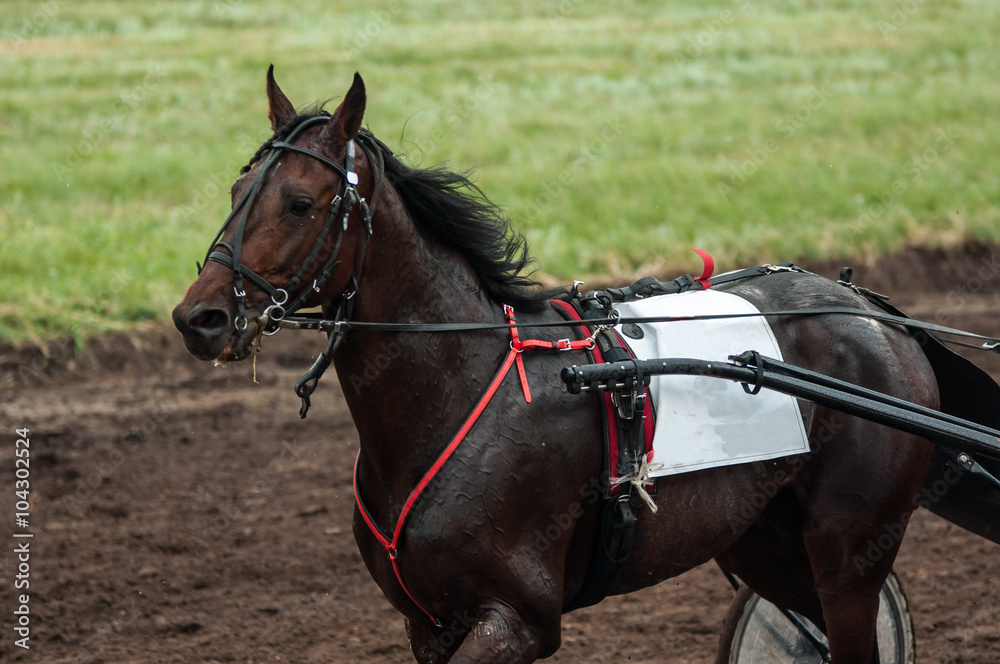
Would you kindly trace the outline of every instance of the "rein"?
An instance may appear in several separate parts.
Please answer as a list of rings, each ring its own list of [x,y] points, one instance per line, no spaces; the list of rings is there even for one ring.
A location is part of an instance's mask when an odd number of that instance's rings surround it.
[[[735,314],[709,314],[693,316],[618,317],[613,315],[609,317],[585,319],[575,322],[560,321],[536,322],[529,325],[477,323],[385,323],[326,319],[319,316],[307,316],[289,317],[281,321],[282,327],[330,332],[344,332],[352,330],[377,330],[391,332],[413,332],[436,333],[485,331],[524,327],[541,328],[572,327],[582,324],[593,326],[614,326],[631,323],[658,323],[760,317],[787,317],[838,314],[869,318],[880,322],[984,341],[981,346],[962,344],[978,349],[1000,353],[1000,339],[900,316],[858,308],[844,307],[816,307],[811,308]],[[949,343],[960,343],[952,340],[941,339]]]

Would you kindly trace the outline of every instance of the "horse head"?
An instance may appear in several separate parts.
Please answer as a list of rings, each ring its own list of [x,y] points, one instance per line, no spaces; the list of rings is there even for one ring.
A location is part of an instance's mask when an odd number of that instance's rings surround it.
[[[271,66],[267,74],[268,115],[274,134],[260,149],[232,186],[232,210],[210,247],[197,278],[173,313],[173,321],[183,336],[187,349],[199,359],[221,362],[246,359],[255,351],[262,334],[274,330],[282,318],[298,309],[351,299],[371,231],[371,216],[381,183],[379,167],[382,146],[361,127],[366,101],[364,84],[358,73],[344,99],[332,114],[323,111],[300,115],[276,83]]]

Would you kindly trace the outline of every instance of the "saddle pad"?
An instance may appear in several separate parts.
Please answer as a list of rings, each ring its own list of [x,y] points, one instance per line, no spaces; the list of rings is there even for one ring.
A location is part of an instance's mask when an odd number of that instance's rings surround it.
[[[797,402],[793,397],[765,389],[754,395],[747,394],[739,383],[711,377],[666,375],[653,377],[650,388],[656,415],[653,455],[649,468],[651,478],[808,452],[809,443]],[[619,325],[617,331],[639,360],[666,357],[727,361],[728,357],[751,349],[780,360],[783,356],[765,317],[744,318],[682,321],[638,325],[644,335],[639,339],[630,338]],[[741,297],[720,291],[700,290],[654,297],[621,304],[616,307],[623,317],[688,316],[758,312],[756,307]]]

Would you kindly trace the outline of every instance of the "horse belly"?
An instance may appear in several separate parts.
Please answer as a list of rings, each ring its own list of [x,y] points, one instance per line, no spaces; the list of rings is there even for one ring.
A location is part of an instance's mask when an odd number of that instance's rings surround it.
[[[792,479],[798,456],[783,459],[715,468],[662,478],[658,480],[656,503],[659,509],[654,515],[645,507],[640,508],[633,551],[614,594],[622,594],[653,585],[683,573],[710,560],[733,544],[761,515],[774,498]]]

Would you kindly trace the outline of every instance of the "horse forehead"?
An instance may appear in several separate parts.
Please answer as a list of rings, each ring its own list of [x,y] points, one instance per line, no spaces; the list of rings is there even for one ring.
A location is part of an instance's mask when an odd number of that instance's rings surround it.
[[[323,166],[319,161],[303,154],[289,152],[285,152],[277,158],[266,175],[257,196],[258,200],[266,200],[286,194],[291,190],[313,183],[320,183],[325,184],[332,179],[324,176],[323,168],[317,169],[316,166]],[[231,192],[235,198],[242,194],[254,181],[259,175],[258,170],[254,169],[239,177],[234,183]]]
[[[338,176],[330,167],[311,155],[291,150],[285,150],[280,154],[265,181],[265,187],[269,182],[286,185],[293,182],[298,182],[302,184],[319,184],[326,185],[337,181]],[[319,145],[315,144],[311,142],[299,143],[302,147],[336,163],[340,163],[344,160],[331,155]]]

